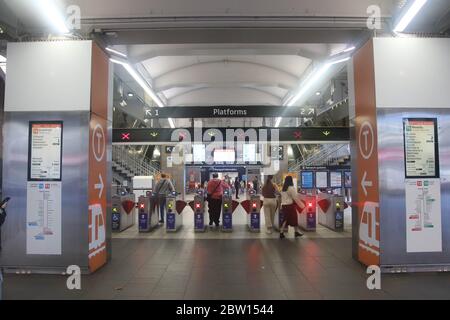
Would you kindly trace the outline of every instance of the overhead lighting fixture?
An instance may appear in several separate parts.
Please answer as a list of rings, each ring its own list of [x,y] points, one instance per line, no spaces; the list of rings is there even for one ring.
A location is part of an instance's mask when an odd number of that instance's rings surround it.
[[[108,47],[106,47],[106,50],[114,54],[118,55],[122,57],[127,58],[127,55],[120,52],[114,49],[112,49]]]
[[[132,92],[128,92],[127,95],[129,97],[134,97],[134,94]]]
[[[70,32],[66,25],[64,15],[60,13],[58,9],[55,4],[55,1],[49,0],[39,0],[35,2],[36,6],[46,18],[53,26],[59,33],[66,34]]]
[[[316,83],[328,70],[332,66],[339,63],[347,61],[350,59],[350,56],[344,58],[332,61],[325,64],[315,73],[310,74],[304,81],[305,84],[301,86],[301,88],[297,94],[290,99],[285,103],[288,107],[293,106],[304,94],[310,90],[312,86],[316,84]],[[275,127],[278,127],[281,122],[281,117],[279,117],[276,122]],[[317,91],[316,94],[317,96]]]
[[[316,96],[320,96],[321,94],[320,90],[319,92],[318,90],[316,93]]]
[[[110,61],[114,63],[122,65],[133,78],[143,89],[153,100],[159,107],[164,107],[164,105],[160,98],[157,96],[147,83],[135,70],[132,66],[125,62],[116,59],[110,58]]]
[[[276,120],[275,127],[279,127],[280,123],[281,123],[282,117],[278,117]]]
[[[168,118],[168,120],[169,124],[172,129],[176,127],[175,126],[174,122],[172,118]]]
[[[408,8],[406,12],[402,17],[395,27],[393,32],[403,32],[410,23],[421,9],[427,1],[428,0],[415,0],[413,4]]]

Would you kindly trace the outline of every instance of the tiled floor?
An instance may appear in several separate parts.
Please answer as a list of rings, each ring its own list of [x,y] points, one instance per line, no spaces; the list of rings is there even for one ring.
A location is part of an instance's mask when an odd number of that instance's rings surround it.
[[[4,299],[394,299],[398,298],[415,299],[425,299],[429,298],[450,299],[450,273],[382,275],[382,290],[371,291],[366,288],[366,278],[365,269],[351,258],[351,242],[349,238],[303,239],[294,240],[291,233],[287,239],[113,239],[113,258],[111,262],[93,275],[82,276],[82,291],[70,291],[66,289],[66,280],[65,276],[45,275],[5,275],[4,292]]]

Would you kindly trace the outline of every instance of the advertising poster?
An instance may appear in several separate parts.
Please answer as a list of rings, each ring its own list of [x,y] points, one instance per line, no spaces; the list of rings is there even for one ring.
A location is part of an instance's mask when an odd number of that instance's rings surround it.
[[[62,142],[62,127],[63,125],[61,121],[49,122],[30,122],[29,139],[28,180],[38,181],[47,180],[60,181],[61,179]]]
[[[442,246],[441,206],[440,183],[440,179],[406,179],[405,184],[406,216],[406,232],[407,252],[442,252]]]
[[[26,233],[27,234],[26,247],[27,254],[52,255],[61,255],[62,245],[61,225],[62,221],[61,216],[61,182],[49,181],[28,181],[27,186]]]
[[[437,120],[434,118],[408,118],[403,119],[404,135],[405,176],[407,178],[439,178],[439,173],[438,144],[437,137]]]

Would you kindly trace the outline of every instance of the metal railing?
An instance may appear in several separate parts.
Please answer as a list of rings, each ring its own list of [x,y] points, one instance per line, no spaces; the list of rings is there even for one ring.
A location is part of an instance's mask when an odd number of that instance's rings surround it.
[[[112,159],[113,163],[118,169],[124,173],[130,176],[146,176],[155,175],[159,173],[160,169],[156,162],[151,163],[145,159],[142,155],[143,154],[133,153],[131,148],[129,148],[122,146],[113,145],[112,154]]]
[[[298,171],[301,167],[308,166],[318,166],[337,165],[339,164],[339,160],[350,156],[348,149],[348,144],[326,144],[317,149],[303,160],[299,160],[290,164],[288,170],[291,171]]]

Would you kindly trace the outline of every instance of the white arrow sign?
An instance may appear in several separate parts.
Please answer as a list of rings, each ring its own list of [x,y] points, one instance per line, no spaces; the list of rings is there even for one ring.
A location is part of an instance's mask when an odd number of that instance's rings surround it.
[[[367,195],[367,191],[366,187],[372,187],[372,181],[368,181],[366,180],[367,174],[367,173],[365,170],[361,181],[361,186],[363,190],[363,191],[365,194],[366,197]]]
[[[94,185],[94,189],[100,189],[99,194],[99,198],[101,198],[102,192],[104,187],[103,180],[101,174],[99,174],[99,177],[100,183],[98,183]]]

